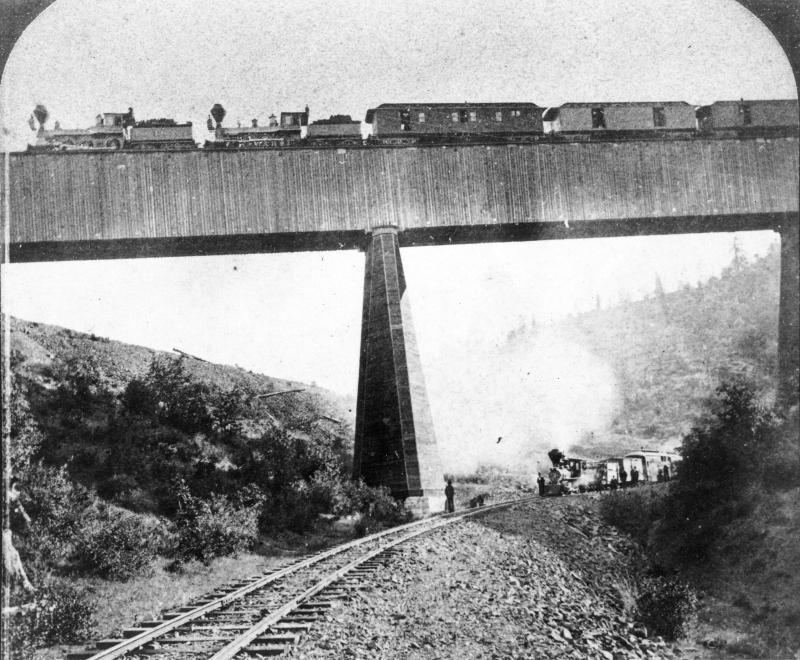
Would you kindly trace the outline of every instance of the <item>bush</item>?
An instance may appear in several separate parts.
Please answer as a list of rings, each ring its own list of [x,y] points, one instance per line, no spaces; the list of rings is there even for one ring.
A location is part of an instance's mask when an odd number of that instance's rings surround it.
[[[650,529],[654,521],[658,518],[659,512],[658,502],[647,492],[633,491],[625,491],[621,492],[610,492],[603,497],[600,503],[600,514],[604,521],[626,533],[644,546],[647,542]]]
[[[217,394],[213,397],[210,414],[212,431],[222,439],[230,439],[240,434],[242,429],[241,421],[248,411],[248,402],[254,394],[242,386],[235,386],[229,390]]]
[[[349,482],[347,490],[349,492],[352,504],[352,513],[359,512],[365,515],[374,526],[381,525],[394,525],[405,521],[406,517],[402,506],[391,494],[388,487],[370,487],[361,482]]]
[[[636,602],[639,620],[647,627],[649,632],[663,637],[669,640],[676,640],[687,635],[697,613],[697,597],[693,590],[686,584],[674,578],[658,577],[649,577],[642,579],[638,586],[639,595]]]
[[[286,529],[297,534],[301,534],[310,530],[321,511],[319,505],[313,502],[307,488],[302,485],[298,485],[294,488],[287,488],[283,492],[269,496],[265,502],[258,520],[258,526],[261,531],[269,534],[279,530]]]
[[[93,631],[93,618],[95,607],[91,604],[87,593],[66,583],[56,582],[41,589],[37,594],[35,600],[35,609],[18,614],[5,621],[5,645],[8,660],[28,660],[34,656],[34,650],[40,647],[68,643],[80,643],[90,637]]]
[[[12,474],[22,477],[28,469],[34,457],[38,454],[43,442],[43,436],[31,413],[29,404],[23,393],[24,384],[21,378],[15,374],[12,383],[9,404],[9,410],[11,425],[11,433],[8,445]]]
[[[178,485],[179,495],[179,510],[176,524],[177,532],[177,543],[173,554],[180,560],[196,559],[208,564],[213,557],[230,555],[250,547],[257,541],[260,503],[247,506],[219,495],[212,495],[209,500],[203,500],[191,495],[185,483],[181,480]]]
[[[31,519],[30,525],[20,525],[17,530],[20,535],[19,551],[26,566],[30,561],[40,568],[39,564],[50,565],[66,560],[71,551],[71,545],[84,522],[84,516],[92,501],[89,492],[84,488],[70,481],[65,467],[58,469],[38,463],[31,466],[20,481],[20,501]]]
[[[90,353],[81,351],[76,349],[56,359],[53,368],[53,376],[56,381],[62,405],[68,408],[74,408],[81,411],[86,411],[96,397],[107,396],[107,391],[103,383],[103,378],[95,356]]]
[[[97,484],[97,491],[99,495],[105,499],[110,500],[115,498],[122,494],[130,492],[138,488],[137,480],[129,474],[115,474]]]
[[[124,407],[130,412],[136,414],[151,415],[154,411],[154,405],[149,387],[141,379],[132,379],[126,387],[121,396],[121,400]]]
[[[715,397],[708,402],[709,414],[696,425],[684,439],[682,447],[681,480],[691,484],[708,483],[717,494],[717,501],[741,494],[742,488],[763,481],[765,462],[772,452],[776,438],[777,422],[768,409],[758,402],[752,385],[743,381],[734,381],[723,384],[717,389]]]
[[[204,384],[196,381],[186,371],[183,360],[158,355],[152,360],[148,372],[143,380],[135,379],[130,381],[123,394],[122,399],[124,406],[131,412],[147,416],[169,424],[188,433],[211,430],[212,422],[207,403],[208,389]]]
[[[780,444],[780,426],[769,410],[757,402],[753,386],[740,380],[720,385],[715,397],[708,402],[709,412],[684,439],[681,452],[683,457],[678,480],[670,484],[669,498],[665,498],[663,516],[653,531],[653,543],[656,562],[665,568],[682,564],[693,565],[708,560],[714,543],[724,525],[747,513],[751,490],[771,481],[770,466],[776,459],[792,460],[797,450],[788,452]]]
[[[158,522],[135,514],[129,514],[115,509],[103,513],[85,526],[76,542],[75,557],[84,570],[101,577],[118,580],[127,580],[141,573],[155,558],[159,552],[163,551],[167,536],[164,526]]]

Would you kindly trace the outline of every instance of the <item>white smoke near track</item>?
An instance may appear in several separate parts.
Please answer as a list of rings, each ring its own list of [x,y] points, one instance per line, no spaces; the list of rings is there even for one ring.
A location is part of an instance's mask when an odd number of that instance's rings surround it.
[[[501,346],[439,356],[425,372],[444,471],[460,473],[471,471],[481,464],[491,464],[535,474],[539,462],[550,465],[545,453],[555,447],[564,450],[590,432],[600,434],[609,426],[619,405],[615,376],[610,367],[583,347],[560,336],[554,329],[543,329],[523,336]]]

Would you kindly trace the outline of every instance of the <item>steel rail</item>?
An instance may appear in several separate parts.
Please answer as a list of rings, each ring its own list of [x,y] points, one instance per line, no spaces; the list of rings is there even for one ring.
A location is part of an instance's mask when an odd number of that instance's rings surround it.
[[[348,550],[392,534],[396,534],[423,525],[430,525],[431,521],[461,515],[461,513],[450,513],[401,525],[340,545],[269,574],[231,592],[215,599],[188,612],[179,615],[106,649],[99,650],[86,660],[114,660],[154,640],[179,627],[218,609],[246,595],[282,578]]]
[[[240,652],[272,626],[294,610],[303,602],[316,595],[348,573],[355,568],[389,549],[414,538],[466,518],[528,501],[536,497],[527,497],[477,508],[462,512],[453,513],[437,518],[438,522],[424,529],[416,530],[397,539],[392,540],[382,545],[378,548],[354,560],[345,566],[333,572],[303,593],[271,613],[248,630],[212,656],[209,660],[231,660]]]

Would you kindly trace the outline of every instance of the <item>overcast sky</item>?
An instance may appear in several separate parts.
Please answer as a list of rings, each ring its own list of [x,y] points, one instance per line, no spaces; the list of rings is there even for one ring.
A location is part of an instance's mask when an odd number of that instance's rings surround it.
[[[26,122],[35,103],[44,103],[62,127],[87,127],[97,112],[134,108],[137,118],[164,117],[194,121],[196,139],[205,139],[205,120],[212,103],[221,102],[228,111],[227,124],[310,105],[313,119],[341,112],[362,120],[367,109],[387,101],[529,101],[552,106],[568,101],[681,100],[696,104],[724,99],[796,98],[791,69],[777,42],[760,22],[732,0],[452,0],[259,2],[243,0],[58,0],[29,27],[12,53],[2,79],[3,137],[10,149],[21,149],[33,137]],[[4,309],[23,318],[53,323],[156,348],[177,347],[211,360],[237,364],[272,375],[314,381],[342,392],[356,392],[364,256],[357,251],[225,257],[13,265],[3,269]],[[491,346],[523,317],[545,322],[593,306],[597,295],[606,303],[651,292],[657,272],[668,290],[716,275],[732,258],[732,234],[704,235],[404,249],[402,254],[435,420],[444,420],[453,378],[473,379],[475,364],[465,364],[464,345]],[[764,253],[776,236],[768,232],[739,236],[740,245],[750,254]],[[549,360],[543,379],[569,383],[570,360]],[[499,426],[508,411],[499,409],[491,423]],[[436,428],[447,439],[448,428]]]

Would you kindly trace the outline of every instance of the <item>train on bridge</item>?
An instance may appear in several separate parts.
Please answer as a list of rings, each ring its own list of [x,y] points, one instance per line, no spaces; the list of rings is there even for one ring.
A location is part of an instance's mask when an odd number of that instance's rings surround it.
[[[557,107],[543,107],[531,102],[485,103],[384,103],[366,111],[365,122],[372,129],[365,137],[361,122],[343,114],[309,122],[309,108],[272,115],[264,126],[254,118],[249,126],[222,126],[227,111],[218,103],[213,106],[206,125],[210,135],[201,147],[214,150],[231,150],[265,148],[380,146],[392,145],[407,146],[421,145],[526,143],[542,141],[570,141],[650,139],[689,139],[715,137],[764,137],[798,135],[798,100],[793,100],[719,101],[709,105],[692,106],[684,102],[658,102],[565,103]],[[34,131],[39,123],[36,144],[28,148],[32,151],[51,151],[187,149],[201,148],[194,140],[191,123],[178,123],[171,119],[135,121],[132,108],[126,113],[100,113],[93,126],[86,129],[45,129],[48,111],[41,105],[36,107],[29,123]]]

